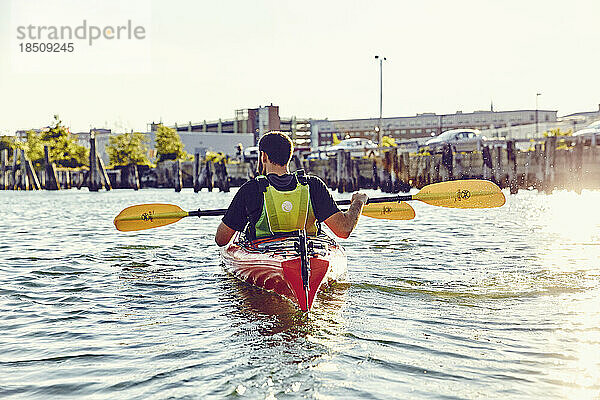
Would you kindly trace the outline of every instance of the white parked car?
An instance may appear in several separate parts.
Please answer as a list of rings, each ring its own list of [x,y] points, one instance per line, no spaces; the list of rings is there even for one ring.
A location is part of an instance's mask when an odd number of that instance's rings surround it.
[[[329,146],[326,149],[327,153],[331,153],[335,152],[339,150],[343,150],[350,151],[351,155],[355,157],[369,156],[372,154],[376,154],[378,146],[372,141],[368,139],[362,138],[353,138],[349,139],[346,139],[335,145]]]
[[[573,133],[573,137],[575,137],[582,136],[587,138],[587,137],[591,138],[593,135],[597,135],[600,134],[600,120],[592,123],[585,128],[577,131]]]
[[[256,146],[252,146],[244,149],[243,154],[244,160],[258,160],[259,150],[260,149]]]
[[[424,145],[431,147],[440,147],[447,143],[452,145],[456,151],[469,151],[476,150],[478,142],[486,140],[486,137],[481,135],[481,132],[477,129],[454,129],[443,132],[439,135],[428,140]]]
[[[328,157],[325,151],[320,151],[322,152],[316,151],[318,152],[313,152],[309,154],[305,157],[305,159],[310,160],[324,160],[328,159]]]

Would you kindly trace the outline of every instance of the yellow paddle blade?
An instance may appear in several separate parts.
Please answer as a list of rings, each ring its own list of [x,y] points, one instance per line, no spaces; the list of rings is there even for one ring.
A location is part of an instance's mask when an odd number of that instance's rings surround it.
[[[362,215],[373,218],[392,220],[412,220],[415,216],[415,212],[411,205],[404,202],[399,203],[397,202],[388,202],[384,203],[374,203],[366,204],[363,208]]]
[[[182,218],[188,216],[188,212],[175,205],[167,204],[144,204],[140,205],[136,205],[126,208],[120,212],[114,220],[115,227],[120,231],[132,231],[143,230],[163,226],[177,222]]]
[[[422,201],[430,205],[453,208],[488,208],[499,207],[505,204],[505,197],[500,188],[492,182],[484,180],[457,180],[432,184],[425,187],[417,194],[413,195],[413,199]]]

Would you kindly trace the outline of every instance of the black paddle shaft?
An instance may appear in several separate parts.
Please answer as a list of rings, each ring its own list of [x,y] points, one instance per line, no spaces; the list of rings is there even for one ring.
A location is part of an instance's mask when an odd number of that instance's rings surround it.
[[[382,197],[374,198],[370,198],[368,199],[367,204],[375,203],[396,202],[408,201],[413,200],[413,196],[412,195],[408,195],[400,196],[402,195],[397,195],[395,196]],[[347,205],[351,204],[351,200],[341,200],[336,202],[339,205]]]
[[[374,198],[370,198],[367,202],[367,204],[374,203],[395,202],[408,201],[413,200],[412,195],[405,195],[403,196],[397,195],[393,196]],[[195,216],[199,217],[208,216],[221,216],[226,214],[227,209],[221,209],[203,210],[199,209],[197,210],[189,212],[189,216]],[[347,205],[351,204],[351,200],[341,200],[336,202],[338,206],[339,205]]]
[[[227,209],[223,209],[203,210],[199,209],[194,211],[191,211],[187,214],[190,216],[195,216],[199,217],[206,216],[218,216],[225,215],[227,211]]]

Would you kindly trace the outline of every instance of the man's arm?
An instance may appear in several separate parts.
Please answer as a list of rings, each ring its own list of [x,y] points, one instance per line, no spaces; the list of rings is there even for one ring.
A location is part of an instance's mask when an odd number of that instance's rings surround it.
[[[253,185],[255,185],[253,181],[249,181],[242,185],[232,200],[215,234],[215,241],[219,246],[223,246],[229,243],[236,231],[242,232],[247,222],[246,205],[247,199],[257,195],[252,194],[254,189]]]
[[[236,231],[233,229],[227,226],[225,223],[221,222],[217,229],[215,236],[215,242],[216,242],[218,246],[223,246],[229,243],[229,242],[235,233]]]
[[[353,193],[352,200],[349,209],[344,212],[340,211],[332,215],[323,222],[332,230],[334,234],[341,238],[347,239],[356,226],[364,205],[368,201],[368,196],[363,193]]]

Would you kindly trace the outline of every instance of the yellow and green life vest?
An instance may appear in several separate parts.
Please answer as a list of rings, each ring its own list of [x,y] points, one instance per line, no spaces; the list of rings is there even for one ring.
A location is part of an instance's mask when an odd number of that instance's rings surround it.
[[[297,182],[296,188],[290,191],[279,191],[269,184],[267,178],[261,175],[256,178],[260,186],[264,188],[263,197],[263,205],[261,215],[255,225],[256,238],[261,238],[271,236],[280,233],[285,233],[297,231],[305,228],[307,235],[316,235],[318,230],[315,217],[310,199],[309,185],[298,173],[294,173]]]

